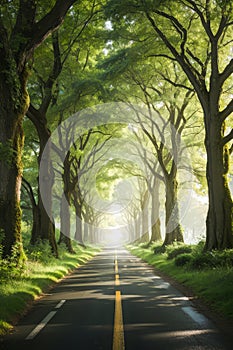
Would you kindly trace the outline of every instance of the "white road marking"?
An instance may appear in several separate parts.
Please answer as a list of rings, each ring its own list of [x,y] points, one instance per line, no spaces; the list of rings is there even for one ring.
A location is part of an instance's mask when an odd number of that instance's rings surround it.
[[[191,307],[182,307],[182,310],[187,314],[197,323],[201,326],[207,326],[209,324],[209,320],[203,315],[196,311]]]
[[[61,306],[67,301],[65,300],[61,300],[55,307],[55,309],[57,309],[61,308]]]
[[[37,335],[47,324],[54,316],[57,312],[58,311],[52,311],[39,323],[25,339],[26,340],[30,340],[34,339]]]
[[[51,311],[31,332],[25,339],[26,340],[30,340],[34,339],[37,335],[47,324],[54,316],[57,312],[58,311]],[[65,300],[61,300],[55,307],[55,309],[58,309],[62,307],[62,305],[67,301]]]

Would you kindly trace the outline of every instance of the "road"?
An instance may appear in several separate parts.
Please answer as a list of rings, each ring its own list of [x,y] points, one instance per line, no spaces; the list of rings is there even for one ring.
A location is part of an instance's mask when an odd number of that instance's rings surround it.
[[[77,269],[59,283],[45,296],[36,302],[31,310],[19,323],[15,328],[13,333],[7,337],[1,345],[4,350],[17,350],[22,349],[43,350],[74,350],[159,350],[172,349],[187,350],[196,349],[200,350],[225,349],[232,349],[223,336],[206,317],[198,312],[192,304],[190,300],[168,283],[158,276],[154,275],[152,268],[123,249],[105,249],[85,265]]]

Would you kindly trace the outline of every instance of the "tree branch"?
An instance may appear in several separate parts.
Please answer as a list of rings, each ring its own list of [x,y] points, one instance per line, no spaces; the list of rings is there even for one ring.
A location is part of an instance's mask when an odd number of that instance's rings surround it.
[[[227,143],[233,139],[233,130],[232,128],[231,132],[222,139],[222,144],[223,146]]]
[[[62,70],[61,54],[60,52],[59,37],[58,32],[53,32],[52,35],[53,56],[53,66],[52,71],[44,85],[45,96],[44,97],[40,107],[40,110],[43,115],[45,115],[48,109],[50,104],[53,97],[52,94],[52,90],[55,82],[60,74]]]
[[[220,112],[220,120],[223,122],[233,111],[233,100],[231,100],[231,102],[227,105],[225,109]]]
[[[32,206],[35,207],[37,206],[37,204],[35,200],[34,194],[31,186],[29,182],[24,178],[22,178],[22,185],[25,189],[29,196]]]
[[[187,58],[184,54],[179,54],[179,53],[169,40],[165,34],[159,29],[154,20],[149,13],[147,7],[145,6],[144,10],[147,18],[157,35],[161,38],[165,45],[170,51],[173,55],[182,68],[186,74],[189,80],[195,89],[199,97],[200,101],[204,108],[207,108],[206,103],[206,98],[207,90],[204,82],[201,75],[189,62]]]
[[[219,81],[221,87],[226,80],[233,72],[233,59],[231,59],[231,60],[227,66],[226,66],[224,70],[219,76]]]
[[[60,26],[63,21],[66,14],[69,9],[77,0],[57,0],[54,6],[48,14],[46,15],[34,26],[31,41],[28,46],[28,49],[35,49],[42,42],[43,42],[50,33],[55,30]]]
[[[198,7],[198,6],[195,1],[191,0],[185,0],[187,1],[183,1],[184,5],[189,7],[194,11],[195,11],[197,15],[198,15],[200,19],[204,29],[205,29],[206,33],[209,37],[209,38],[213,38],[213,34],[211,30],[210,23],[210,19],[209,15],[210,15],[208,7],[208,1],[206,4],[206,8],[205,8],[207,15],[207,22],[202,12]],[[189,4],[191,5],[188,5]]]

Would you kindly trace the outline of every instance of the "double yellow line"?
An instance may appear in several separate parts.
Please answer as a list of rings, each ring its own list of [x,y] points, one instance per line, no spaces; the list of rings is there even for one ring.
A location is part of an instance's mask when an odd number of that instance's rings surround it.
[[[118,290],[116,290],[115,295],[115,311],[114,322],[113,341],[113,345],[112,350],[125,350],[124,335],[123,316],[122,311],[121,292]],[[120,285],[120,281],[118,267],[117,255],[115,251],[115,285],[118,286]]]

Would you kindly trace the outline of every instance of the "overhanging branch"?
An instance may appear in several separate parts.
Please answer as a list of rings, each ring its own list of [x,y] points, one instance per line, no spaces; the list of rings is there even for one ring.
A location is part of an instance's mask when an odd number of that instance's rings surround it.
[[[231,132],[222,139],[222,144],[223,146],[227,143],[233,139],[233,130],[232,128]]]

